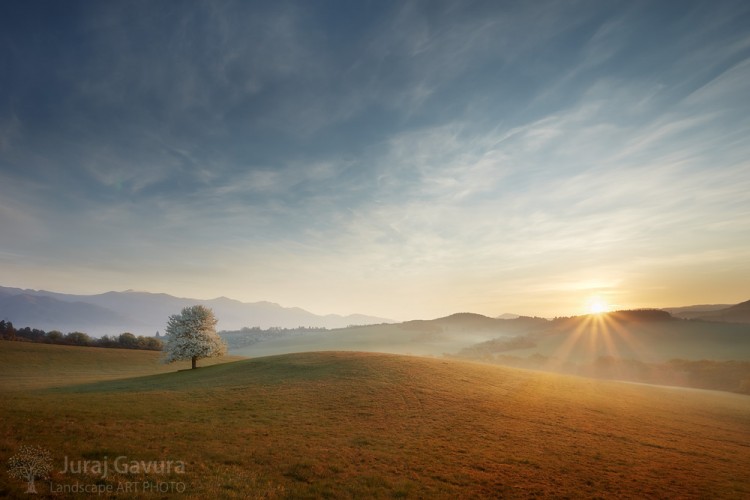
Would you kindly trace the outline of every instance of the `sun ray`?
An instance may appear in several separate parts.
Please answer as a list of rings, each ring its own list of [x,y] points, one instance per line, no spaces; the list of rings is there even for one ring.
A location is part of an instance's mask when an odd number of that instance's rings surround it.
[[[584,320],[579,322],[572,332],[568,333],[566,338],[551,357],[548,363],[548,366],[553,369],[559,369],[565,362],[570,360],[572,354],[584,335],[590,321],[590,317],[585,317]],[[577,318],[571,318],[572,322]],[[567,335],[564,331],[562,334]]]
[[[625,343],[634,356],[637,361],[650,361],[653,357],[647,348],[624,326],[625,321],[621,312],[615,312],[607,315],[605,319],[609,325],[615,332],[620,340]]]
[[[647,348],[639,341],[633,329],[638,327],[633,323],[637,317],[631,317],[630,311],[614,311],[569,318],[568,323],[561,326],[560,334],[565,337],[555,350],[548,363],[548,368],[558,369],[570,363],[577,364],[581,367],[605,358],[624,361],[629,360],[647,362],[652,359]],[[610,368],[619,374],[622,368],[621,363],[614,363]]]

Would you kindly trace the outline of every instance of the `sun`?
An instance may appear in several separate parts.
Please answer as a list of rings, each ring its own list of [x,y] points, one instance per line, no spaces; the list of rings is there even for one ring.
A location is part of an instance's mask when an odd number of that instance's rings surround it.
[[[605,301],[598,297],[593,297],[588,303],[588,310],[590,314],[601,314],[609,311],[609,305]]]

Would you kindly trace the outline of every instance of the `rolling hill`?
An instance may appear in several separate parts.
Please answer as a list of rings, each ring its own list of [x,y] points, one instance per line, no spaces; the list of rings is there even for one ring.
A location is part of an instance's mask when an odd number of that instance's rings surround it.
[[[693,313],[701,314],[727,308],[732,306],[732,304],[702,304],[698,305],[675,307],[670,307],[662,308],[660,309],[666,311],[674,316],[686,319],[690,318]]]
[[[264,335],[259,342],[232,350],[235,354],[249,356],[267,355],[295,352],[329,350],[359,350],[426,355],[441,355],[475,347],[481,350],[485,343],[493,343],[494,352],[516,351],[520,355],[540,354],[546,356],[565,355],[569,361],[591,360],[601,355],[615,355],[648,361],[662,361],[674,358],[731,360],[750,360],[750,327],[745,324],[735,324],[697,320],[680,320],[659,309],[640,311],[620,311],[602,315],[579,316],[549,320],[543,318],[521,317],[514,319],[491,318],[477,314],[461,313],[432,320],[416,320],[393,324],[372,325],[293,335]],[[506,341],[514,344],[505,346]]]
[[[750,325],[745,324],[679,319],[662,310],[636,310],[565,318],[558,318],[539,328],[513,336],[500,336],[460,349],[456,357],[519,367],[646,383],[717,389],[750,394]]]
[[[707,312],[695,317],[695,318],[710,321],[717,321],[737,323],[750,323],[750,300],[742,303],[729,307],[715,311]]]
[[[145,375],[155,353],[124,351],[121,359],[108,359],[100,380],[86,367],[99,364],[100,349],[0,342],[3,405],[0,414],[0,457],[4,462],[24,443],[47,448],[55,462],[50,485],[60,488],[74,483],[116,487],[124,483],[182,483],[186,495],[196,498],[429,498],[483,497],[487,498],[602,497],[633,498],[748,498],[750,478],[746,473],[750,457],[750,400],[747,396],[606,382],[465,362],[368,353],[304,353],[237,361],[194,370]],[[62,461],[111,460],[118,456],[137,461],[181,461],[185,472],[109,471],[108,476],[62,473]],[[0,474],[0,496],[23,497],[24,483]],[[44,365],[58,375],[32,369]],[[79,369],[89,370],[83,380],[75,374]],[[40,494],[51,487],[39,481]]]
[[[501,336],[519,335],[547,327],[550,322],[542,318],[520,317],[513,319],[498,319],[470,313],[459,313],[445,317],[432,320],[413,320],[400,323],[357,326],[318,332],[223,332],[232,353],[245,356],[257,356],[309,351],[346,350],[384,352],[436,356],[454,352],[477,343]],[[243,342],[243,338],[257,341]]]
[[[669,308],[663,309],[678,317],[688,319],[699,319],[707,321],[712,321],[738,323],[750,323],[750,300],[734,305],[715,305],[695,306],[676,308]]]
[[[454,357],[512,366],[614,379],[750,393],[750,325],[744,324],[679,319],[662,310],[634,310],[548,320],[543,318],[521,317],[507,320],[466,313],[461,313],[433,320],[422,320],[321,331],[302,331],[246,330],[222,333],[233,354],[247,356],[264,356],[287,353],[335,350],[364,351]]]

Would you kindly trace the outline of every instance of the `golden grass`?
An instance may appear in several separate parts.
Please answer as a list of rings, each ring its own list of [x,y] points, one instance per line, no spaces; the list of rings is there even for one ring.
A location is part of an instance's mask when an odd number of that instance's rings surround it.
[[[190,361],[183,361],[165,365],[160,363],[161,352],[152,351],[55,345],[26,342],[0,341],[0,373],[5,374],[0,380],[0,391],[24,390],[67,385],[97,381],[173,372],[190,368]],[[222,358],[210,358],[197,361],[199,367],[245,359],[238,356],[226,356]]]
[[[216,365],[197,370],[113,380],[128,370],[110,358],[105,381],[81,382],[80,377],[65,378],[66,356],[77,366],[107,350],[50,354],[60,346],[39,346],[39,351],[16,356],[3,354],[0,457],[4,462],[22,443],[46,446],[57,460],[52,482],[62,484],[82,478],[58,473],[63,457],[98,460],[123,455],[139,460],[185,460],[185,475],[112,475],[102,482],[113,485],[134,479],[183,481],[187,497],[292,498],[490,497],[747,498],[750,494],[750,399],[746,396],[598,381],[464,362],[367,353],[335,352],[286,355]],[[23,484],[0,473],[0,495],[23,496]],[[148,371],[145,354],[127,350],[121,364],[131,362],[138,376]],[[21,366],[36,358],[52,361],[37,381]],[[24,390],[12,389],[16,373],[24,380]],[[59,374],[53,383],[46,380],[51,372]],[[49,491],[42,482],[40,492]]]

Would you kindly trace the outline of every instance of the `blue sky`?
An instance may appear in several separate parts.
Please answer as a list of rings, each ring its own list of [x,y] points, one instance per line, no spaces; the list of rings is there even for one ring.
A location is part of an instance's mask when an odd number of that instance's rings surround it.
[[[748,300],[750,277],[750,3],[742,1],[348,2],[70,2],[3,2],[0,13],[0,269],[3,285],[82,293],[135,289],[201,298],[224,295],[246,301],[268,300],[321,313],[361,312],[399,319],[436,317],[458,311],[552,315],[580,313],[596,296],[617,308]]]

